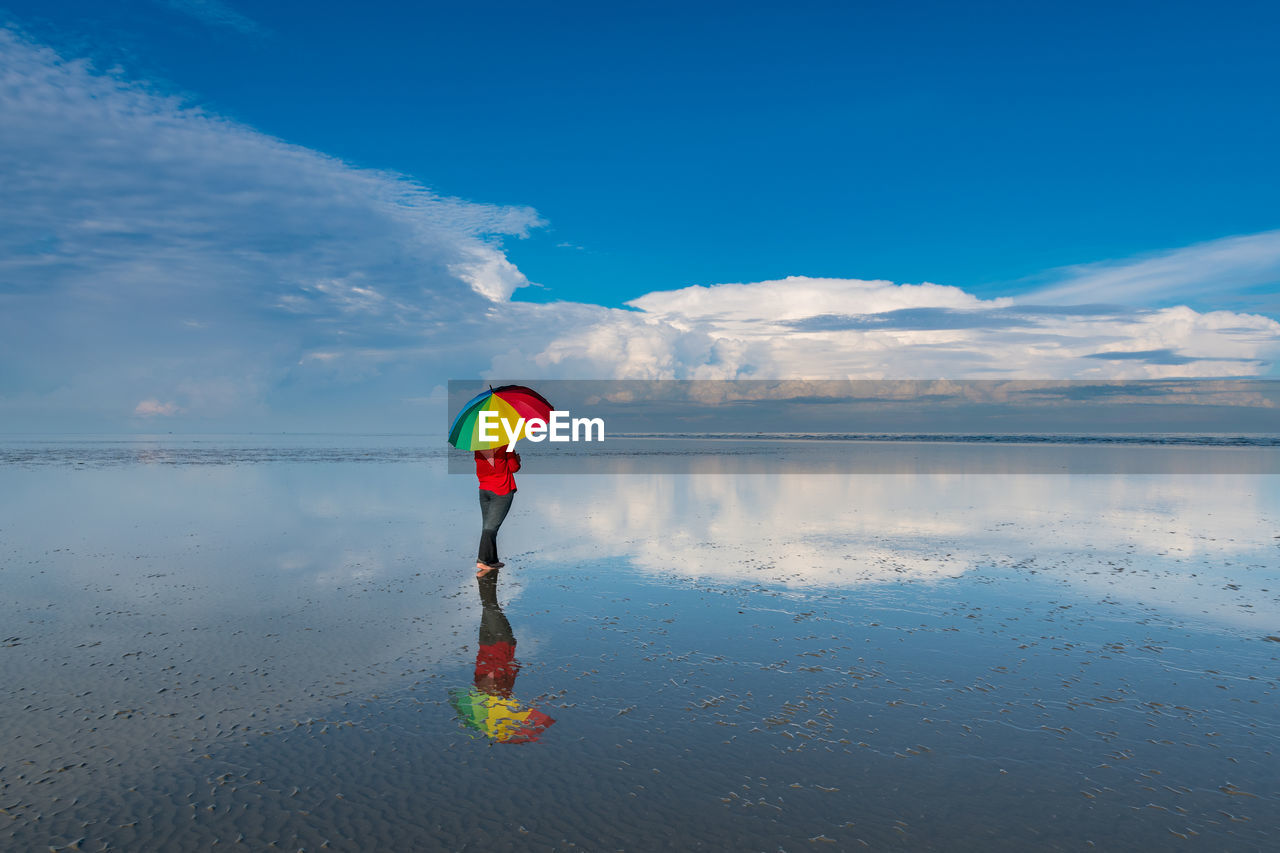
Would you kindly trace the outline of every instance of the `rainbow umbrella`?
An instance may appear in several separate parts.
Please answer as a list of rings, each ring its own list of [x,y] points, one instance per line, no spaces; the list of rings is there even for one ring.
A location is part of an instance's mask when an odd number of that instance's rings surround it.
[[[514,699],[491,694],[478,690],[457,690],[452,693],[451,703],[463,724],[496,742],[509,743],[524,743],[536,741],[544,730],[554,723],[554,719],[535,709],[523,706]]]
[[[490,411],[495,412],[513,427],[521,417],[525,420],[526,426],[522,426],[516,439],[526,437],[528,420],[535,418],[547,423],[550,419],[552,404],[531,388],[518,385],[504,385],[496,389],[492,387],[476,396],[463,406],[454,420],[449,430],[449,443],[458,449],[474,451],[508,445],[510,441],[504,429],[499,425],[495,431],[498,437],[496,441],[482,442],[479,433],[479,417],[481,412]]]

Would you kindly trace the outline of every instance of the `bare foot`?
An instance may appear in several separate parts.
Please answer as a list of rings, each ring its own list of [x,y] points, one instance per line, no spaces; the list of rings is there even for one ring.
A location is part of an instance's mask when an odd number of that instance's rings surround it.
[[[483,578],[491,572],[495,571],[504,564],[500,563],[492,566],[481,562],[477,562],[476,565],[477,570],[476,575],[477,578]]]

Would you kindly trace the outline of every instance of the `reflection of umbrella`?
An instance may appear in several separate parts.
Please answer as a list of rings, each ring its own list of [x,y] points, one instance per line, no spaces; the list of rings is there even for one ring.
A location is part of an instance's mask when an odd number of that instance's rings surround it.
[[[491,387],[475,397],[463,406],[450,428],[449,443],[456,448],[464,450],[475,450],[488,449],[509,444],[510,440],[500,424],[494,432],[499,439],[489,442],[481,441],[479,435],[479,412],[494,411],[514,429],[518,420],[522,417],[526,422],[535,418],[545,422],[549,421],[552,409],[552,404],[539,394],[526,386],[506,385],[495,389]],[[525,428],[522,427],[517,438],[525,436]]]
[[[521,706],[516,700],[486,693],[478,690],[457,690],[452,693],[451,703],[463,723],[495,741],[506,743],[523,743],[536,741],[544,730],[556,721],[536,709]]]

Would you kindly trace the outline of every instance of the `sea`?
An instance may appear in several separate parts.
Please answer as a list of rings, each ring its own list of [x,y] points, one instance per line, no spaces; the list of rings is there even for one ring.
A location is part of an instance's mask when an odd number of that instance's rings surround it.
[[[523,445],[519,489],[497,539],[504,566],[482,583],[474,575],[480,515],[469,455],[449,450],[440,435],[0,436],[0,850],[857,850],[1273,850],[1280,821],[1280,435],[913,435],[795,434],[621,435],[594,446]]]

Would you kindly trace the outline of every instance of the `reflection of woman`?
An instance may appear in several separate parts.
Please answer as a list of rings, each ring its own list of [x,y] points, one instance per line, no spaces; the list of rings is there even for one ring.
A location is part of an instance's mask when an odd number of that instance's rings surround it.
[[[479,632],[479,648],[476,659],[475,676],[475,688],[492,695],[510,697],[519,668],[514,656],[516,643],[510,624],[500,607],[497,598],[497,573],[492,571],[479,580],[479,589],[482,606],[482,613]]]
[[[481,732],[493,742],[510,743],[526,743],[537,741],[545,729],[554,723],[554,719],[534,708],[523,705],[511,695],[520,666],[515,659],[516,642],[511,627],[497,600],[497,572],[492,570],[477,580],[482,608],[473,690],[453,692],[453,705],[465,725]]]
[[[518,453],[508,452],[504,446],[492,449],[475,451],[476,474],[479,484],[479,499],[482,516],[482,528],[477,557],[477,577],[483,577],[492,571],[505,565],[498,559],[497,544],[497,533],[510,508],[516,488],[513,474],[520,469],[520,457]]]

